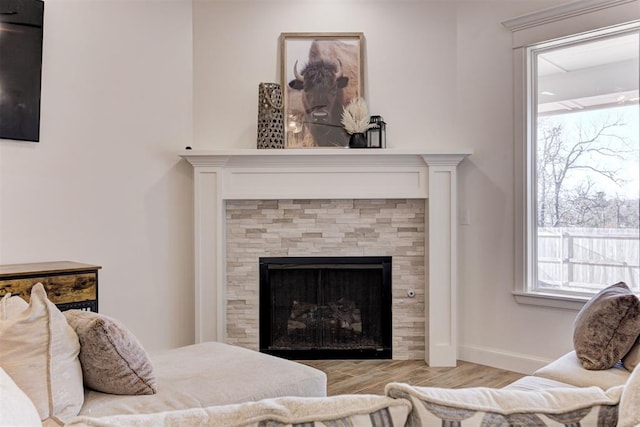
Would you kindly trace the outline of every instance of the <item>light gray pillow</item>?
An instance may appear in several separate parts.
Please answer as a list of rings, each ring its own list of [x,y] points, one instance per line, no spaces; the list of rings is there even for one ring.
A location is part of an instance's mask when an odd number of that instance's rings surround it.
[[[123,395],[139,395],[154,394],[156,390],[156,381],[152,365],[143,347],[132,333],[118,321],[107,316],[92,312],[77,310],[64,311],[67,321],[75,330],[80,342],[80,352],[79,356],[85,385],[90,388],[102,392]]]
[[[42,424],[39,414],[34,404],[24,391],[20,389],[8,374],[0,367],[0,405],[0,426],[37,426]]]
[[[589,301],[585,305],[578,314],[575,321],[573,338],[576,354],[585,369],[596,370],[609,369],[618,363],[629,351],[640,334],[640,301],[630,290],[623,281],[602,290]]]

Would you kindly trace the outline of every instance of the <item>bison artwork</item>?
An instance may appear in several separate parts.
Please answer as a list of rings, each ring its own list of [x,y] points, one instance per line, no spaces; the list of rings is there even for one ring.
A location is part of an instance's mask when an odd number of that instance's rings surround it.
[[[342,108],[360,94],[359,47],[355,44],[334,40],[312,40],[306,60],[296,59],[292,68],[294,78],[287,82],[287,121],[286,126],[289,131],[295,130],[295,139],[288,137],[288,147],[316,146],[321,147],[347,147],[349,137],[341,123]]]

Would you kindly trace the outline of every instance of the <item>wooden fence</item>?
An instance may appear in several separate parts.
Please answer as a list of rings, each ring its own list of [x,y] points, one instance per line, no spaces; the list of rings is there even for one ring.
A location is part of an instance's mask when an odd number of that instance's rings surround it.
[[[543,288],[591,293],[600,289],[606,285],[624,281],[636,292],[640,292],[640,229],[601,229],[579,228],[539,228],[537,244],[538,256],[538,285]]]

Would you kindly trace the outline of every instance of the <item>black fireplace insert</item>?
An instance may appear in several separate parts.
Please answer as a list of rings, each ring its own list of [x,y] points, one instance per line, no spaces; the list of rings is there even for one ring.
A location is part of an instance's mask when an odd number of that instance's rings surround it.
[[[260,351],[266,353],[290,359],[390,359],[392,355],[391,278],[391,257],[260,257]]]

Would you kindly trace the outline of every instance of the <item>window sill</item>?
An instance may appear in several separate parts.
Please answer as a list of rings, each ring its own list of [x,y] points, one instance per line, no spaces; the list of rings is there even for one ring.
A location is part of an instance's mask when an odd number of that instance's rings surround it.
[[[526,292],[514,291],[513,293],[514,297],[519,304],[552,308],[566,310],[579,311],[589,299],[589,297],[585,297],[562,295],[533,292]]]

